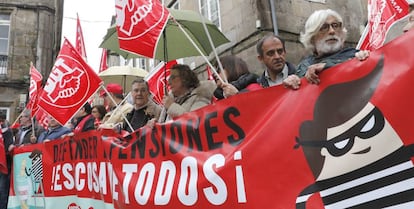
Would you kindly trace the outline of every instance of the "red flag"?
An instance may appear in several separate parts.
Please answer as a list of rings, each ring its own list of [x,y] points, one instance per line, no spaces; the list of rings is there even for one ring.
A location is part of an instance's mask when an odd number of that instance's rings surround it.
[[[87,101],[98,89],[102,83],[102,81],[92,68],[84,60],[66,38],[64,43],[44,88],[44,90],[40,97],[39,106],[57,120],[61,124],[65,124]]]
[[[45,129],[47,129],[49,120],[48,115],[43,109],[39,109],[36,115],[36,119],[41,126]]]
[[[391,26],[398,20],[403,17],[407,15],[409,7],[406,0],[391,0],[393,1],[385,0],[368,0],[368,23],[358,43],[357,48],[363,50],[375,50],[383,45],[388,31]]]
[[[107,61],[107,51],[106,49],[102,49],[102,52],[100,65],[99,72],[101,72],[107,69],[108,68]]]
[[[173,60],[166,63],[166,67],[164,67],[164,62],[159,63],[150,73],[145,79],[148,82],[150,91],[154,96],[153,100],[159,104],[161,104],[165,93],[165,86],[167,86],[167,81],[170,74],[170,68],[174,65],[178,63],[177,60]]]
[[[130,0],[128,1],[116,1],[115,7],[117,16],[116,20],[119,43],[121,49],[147,57],[152,58],[155,56],[155,52],[156,44],[167,22],[169,15],[169,11],[158,1],[134,0]]]
[[[35,115],[39,108],[38,107],[38,100],[41,93],[41,86],[43,77],[42,76],[38,70],[34,67],[32,63],[31,62],[30,73],[31,77],[30,78],[29,97],[29,100],[27,104],[26,108],[31,110],[31,115],[32,117]]]
[[[6,156],[4,145],[4,141],[2,133],[3,133],[3,130],[1,124],[0,125],[0,173],[7,174],[8,174],[8,172]]]
[[[76,37],[76,49],[82,57],[86,60],[87,56],[86,55],[86,50],[84,42],[83,34],[80,22],[79,16],[77,14],[77,20]]]

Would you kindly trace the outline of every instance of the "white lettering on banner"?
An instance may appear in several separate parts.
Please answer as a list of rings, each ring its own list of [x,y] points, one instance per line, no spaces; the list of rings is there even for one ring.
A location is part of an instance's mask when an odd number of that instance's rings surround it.
[[[124,178],[123,185],[123,191],[128,191],[128,187],[130,183],[131,179],[133,175],[133,173],[136,173],[137,171],[137,165],[135,164],[125,164],[124,163],[122,172],[126,173]],[[124,192],[125,198],[125,203],[128,204],[130,203],[129,198],[129,194],[128,192]]]
[[[207,180],[214,185],[217,190],[217,193],[215,193],[213,187],[208,187],[203,189],[204,193],[206,197],[212,204],[216,205],[220,205],[224,203],[227,198],[227,190],[226,185],[224,181],[220,176],[215,173],[213,169],[215,164],[217,169],[225,165],[225,159],[223,155],[217,154],[209,158],[205,163],[203,167],[203,170]]]
[[[243,172],[242,170],[242,166],[238,165],[236,167],[236,174],[237,188],[238,202],[241,203],[246,203],[247,201],[245,189]],[[242,155],[241,151],[237,151],[234,155],[234,159],[235,161],[242,160]]]
[[[154,201],[155,205],[166,205],[170,202],[173,186],[173,185],[176,173],[176,168],[173,162],[171,161],[163,161],[161,165],[160,172],[158,179],[158,181],[155,193]],[[164,195],[163,193],[164,190]]]
[[[102,162],[100,163],[99,176],[97,172],[98,171],[96,162],[90,162],[86,163],[80,162],[74,165],[70,163],[65,163],[62,165],[60,164],[53,167],[52,190],[57,191],[67,190],[71,190],[76,189],[76,191],[80,191],[84,190],[87,184],[88,191],[101,192],[104,194],[107,194],[106,171],[106,164],[108,163]],[[110,180],[115,179],[115,185],[118,181],[114,176],[110,176]],[[108,164],[108,173],[112,170],[112,166]],[[61,174],[63,175],[64,179],[61,179]]]
[[[72,171],[72,165],[70,164],[63,164],[62,171],[64,176],[68,180],[63,182],[65,188],[70,189],[70,190],[74,188],[75,184],[74,178],[73,177],[70,172]]]
[[[183,158],[179,166],[169,159],[160,163],[159,171],[153,162],[148,162],[144,164],[136,163],[131,164],[125,163],[121,165],[123,176],[119,181],[111,163],[105,162],[100,162],[98,167],[98,162],[83,162],[58,164],[53,167],[52,181],[52,191],[68,191],[75,190],[76,192],[83,191],[99,193],[106,195],[111,191],[112,199],[118,201],[120,191],[123,196],[124,204],[131,205],[137,204],[142,205],[148,205],[152,194],[154,194],[154,205],[168,205],[174,193],[181,204],[188,206],[195,205],[199,200],[199,191],[201,191],[207,201],[213,205],[223,205],[228,199],[229,194],[237,193],[237,199],[238,203],[247,203],[242,166],[238,165],[235,166],[235,182],[228,182],[234,179],[223,179],[216,171],[226,165],[226,157],[222,154],[215,154],[206,159],[199,174],[199,164],[196,157],[188,156]],[[198,188],[200,179],[204,179],[211,185],[200,189]],[[241,151],[234,152],[233,161],[242,161]],[[228,185],[236,184],[236,192],[228,191]],[[153,184],[157,174],[158,175],[156,184]],[[177,169],[181,169],[178,177],[177,173]],[[109,177],[109,184],[107,180]]]
[[[85,186],[85,180],[81,178],[81,174],[85,174],[86,173],[86,169],[84,164],[82,163],[77,163],[75,169],[75,179],[77,180],[76,183],[76,189],[79,191],[83,190],[83,189]]]
[[[155,171],[155,167],[153,163],[146,163],[140,172],[137,184],[137,187],[135,188],[135,192],[134,192],[136,200],[139,204],[143,205],[147,204],[149,198],[151,193],[151,188],[153,184],[154,177]]]
[[[100,164],[99,171],[99,181],[98,185],[99,183],[100,192],[104,195],[106,195],[108,193],[107,189],[106,172],[105,173],[106,169],[106,165],[105,167],[106,163],[105,162],[101,162]]]
[[[194,205],[197,200],[198,196],[197,191],[197,180],[198,176],[197,161],[194,157],[186,157],[182,160],[181,169],[181,174],[178,186],[178,190],[177,195],[179,199],[184,205],[189,206]],[[187,181],[188,183],[188,195],[186,195],[187,185]]]

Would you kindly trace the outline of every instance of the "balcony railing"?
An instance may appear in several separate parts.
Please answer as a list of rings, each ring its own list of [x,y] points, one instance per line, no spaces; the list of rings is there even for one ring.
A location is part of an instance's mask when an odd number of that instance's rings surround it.
[[[0,76],[8,74],[7,73],[8,56],[6,55],[0,55]]]

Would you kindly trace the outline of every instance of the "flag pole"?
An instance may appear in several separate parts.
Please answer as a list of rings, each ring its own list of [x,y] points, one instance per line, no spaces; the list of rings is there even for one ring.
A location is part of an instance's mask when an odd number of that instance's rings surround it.
[[[164,85],[164,95],[168,95],[167,82],[167,75],[166,73],[167,69],[168,53],[167,49],[166,32],[167,31],[163,30],[163,35],[164,49],[164,67],[163,65],[164,73]],[[160,115],[158,119],[158,122],[164,122],[164,120],[166,116],[166,109],[164,105],[163,104],[162,109]]]
[[[227,83],[228,83],[226,76],[224,72],[222,64],[219,58],[215,47],[210,34],[207,28],[204,17],[199,14],[200,18],[201,18],[203,27],[207,36],[211,47],[213,51],[218,64],[219,68],[221,71],[223,76],[223,80]],[[221,77],[217,74],[216,72],[217,76],[217,77]]]
[[[105,87],[103,85],[101,86],[107,95],[111,100],[115,105],[116,103],[116,108],[112,111],[114,112],[119,109],[118,108],[122,105],[118,105],[115,101],[114,99]],[[121,114],[123,118],[131,130],[131,131],[135,131],[134,130],[132,126],[128,120],[127,119],[123,112],[121,112]],[[130,92],[129,92],[126,97],[122,100],[120,104],[126,100],[127,98],[128,95],[129,97]],[[107,120],[110,120],[114,114],[111,114],[110,118]]]
[[[227,83],[228,82],[224,82],[222,78],[219,75],[214,67],[210,62],[205,56],[200,49],[195,43],[189,35],[183,28],[175,19],[176,18],[172,17],[172,20],[176,23],[179,28],[184,34],[186,37],[192,44],[200,54],[206,62],[211,68],[213,72],[214,73],[216,74],[218,79],[223,83]]]

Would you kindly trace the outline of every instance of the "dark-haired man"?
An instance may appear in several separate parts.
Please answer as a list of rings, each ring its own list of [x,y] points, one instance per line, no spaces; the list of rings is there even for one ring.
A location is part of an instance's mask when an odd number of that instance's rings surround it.
[[[91,130],[95,130],[95,124],[94,126],[95,119],[91,114],[92,107],[91,106],[89,103],[86,103],[83,107],[78,110],[74,117],[75,120],[73,132],[74,134],[82,132],[90,131]]]
[[[284,83],[284,80],[288,78],[290,74],[291,75],[295,75],[296,69],[293,65],[286,61],[286,54],[285,43],[283,39],[278,36],[271,34],[273,35],[267,35],[258,41],[256,48],[258,55],[258,60],[264,64],[266,68],[262,75],[258,80],[258,83],[264,88]]]

